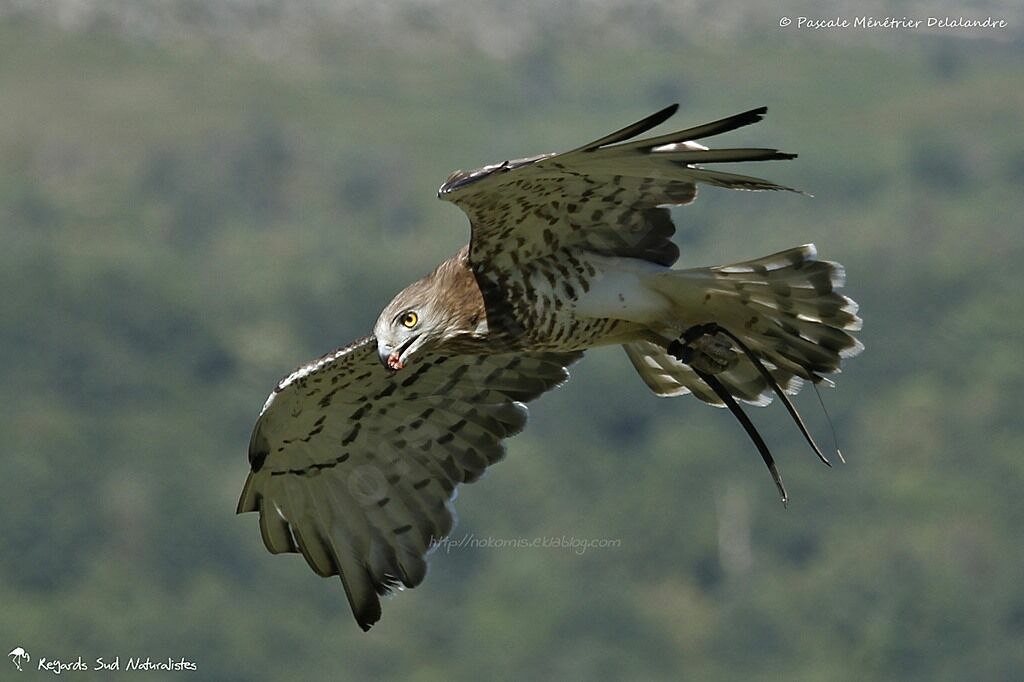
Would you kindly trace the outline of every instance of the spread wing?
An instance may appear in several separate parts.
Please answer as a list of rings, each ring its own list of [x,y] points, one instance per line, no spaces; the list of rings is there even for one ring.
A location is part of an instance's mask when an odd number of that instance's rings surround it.
[[[425,355],[396,374],[384,369],[377,358],[376,341],[369,336],[301,368],[282,381],[266,403],[254,427],[249,450],[251,468],[236,511],[259,511],[263,541],[271,553],[300,552],[314,571],[322,576],[339,575],[357,622],[365,631],[381,617],[379,596],[398,586],[414,587],[424,580],[428,550],[451,531],[454,519],[451,503],[458,483],[474,481],[505,453],[502,440],[521,431],[528,416],[524,403],[568,380],[567,368],[581,353],[541,353],[481,355]]]
[[[669,119],[679,107],[675,104],[642,120],[574,150],[559,154],[547,154],[488,166],[469,172],[455,172],[439,190],[439,198],[456,203],[470,218],[472,229],[470,258],[475,268],[506,270],[562,247],[581,248],[603,254],[644,259],[666,266],[675,262],[680,252],[671,241],[675,228],[665,205],[681,205],[694,201],[697,182],[744,190],[794,190],[762,179],[700,167],[696,164],[791,159],[797,155],[761,148],[708,149],[695,141],[758,122],[767,111],[764,107],[674,133],[638,140],[632,139]]]

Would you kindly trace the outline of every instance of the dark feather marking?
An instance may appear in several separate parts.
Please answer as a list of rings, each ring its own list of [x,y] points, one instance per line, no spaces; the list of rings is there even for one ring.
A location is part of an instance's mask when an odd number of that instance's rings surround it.
[[[321,408],[325,408],[331,404],[333,397],[342,387],[337,387],[326,393],[320,400],[318,404]]]
[[[398,388],[397,384],[393,383],[389,383],[387,387],[380,391],[374,398],[377,399],[389,396],[395,392]]]
[[[418,369],[410,376],[401,382],[402,387],[409,387],[419,379],[425,372],[429,371],[430,364],[425,364]]]
[[[286,470],[270,471],[271,476],[279,476],[288,474],[301,476],[306,475],[315,470],[320,471],[325,469],[332,468],[345,461],[349,458],[349,453],[344,453],[333,461],[318,463],[313,463],[306,467],[302,468],[295,468]]]

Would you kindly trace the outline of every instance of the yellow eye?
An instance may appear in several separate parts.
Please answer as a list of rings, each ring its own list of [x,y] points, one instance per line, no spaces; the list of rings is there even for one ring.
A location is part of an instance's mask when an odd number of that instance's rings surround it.
[[[418,323],[418,314],[412,311],[409,311],[404,314],[401,319],[401,324],[407,328],[414,328]]]

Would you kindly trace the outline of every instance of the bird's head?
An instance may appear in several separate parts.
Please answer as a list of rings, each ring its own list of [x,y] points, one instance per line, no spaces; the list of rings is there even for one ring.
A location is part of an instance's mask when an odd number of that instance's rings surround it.
[[[439,308],[437,299],[428,295],[421,285],[422,280],[400,292],[382,312],[373,329],[377,341],[380,360],[387,368],[396,371],[404,368],[413,357],[433,347],[446,336],[448,317]]]
[[[468,263],[468,247],[452,258],[442,263],[434,272],[410,285],[396,296],[381,313],[374,328],[381,363],[393,371],[401,370],[416,356],[458,337],[481,338],[486,331],[486,319],[482,295]]]

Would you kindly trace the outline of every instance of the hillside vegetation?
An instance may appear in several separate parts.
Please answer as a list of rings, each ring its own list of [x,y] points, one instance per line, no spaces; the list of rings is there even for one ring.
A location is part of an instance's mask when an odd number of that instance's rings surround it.
[[[205,679],[611,679],[1008,680],[1024,668],[1024,454],[1021,290],[1024,79],[1020,44],[918,36],[884,47],[777,36],[717,45],[652,39],[646,49],[548,37],[522,53],[497,57],[443,40],[319,35],[301,57],[265,59],[206,40],[175,47],[94,28],[67,32],[46,23],[12,18],[0,24],[0,383],[4,448],[0,488],[0,643],[51,658],[187,657]],[[704,189],[697,204],[675,211],[684,266],[736,261],[810,241],[848,268],[847,292],[862,304],[864,351],[823,395],[849,464],[821,467],[778,404],[754,415],[777,455],[793,501],[783,510],[757,455],[732,417],[689,398],[661,400],[648,393],[619,349],[592,351],[575,369],[573,382],[534,404],[530,426],[482,481],[460,490],[455,537],[604,539],[613,546],[586,549],[466,547],[437,551],[424,585],[385,602],[383,620],[367,635],[353,625],[339,582],[316,578],[299,558],[266,554],[254,515],[235,516],[250,428],[268,391],[296,365],[366,333],[392,294],[461,246],[469,236],[463,214],[433,196],[449,171],[580,144],[677,100],[681,126],[768,104],[767,120],[721,143],[772,146],[801,154],[797,160],[758,166],[755,171],[815,197]],[[832,439],[813,392],[797,400],[824,445]]]

